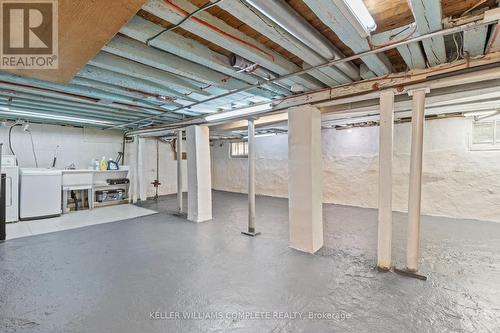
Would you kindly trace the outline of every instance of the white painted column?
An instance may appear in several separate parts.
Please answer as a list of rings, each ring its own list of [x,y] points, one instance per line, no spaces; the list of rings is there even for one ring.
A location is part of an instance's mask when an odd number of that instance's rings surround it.
[[[131,187],[132,201],[133,203],[137,203],[138,200],[139,186],[138,160],[139,148],[139,138],[138,136],[134,136],[133,147],[133,151],[132,166],[133,174]]]
[[[184,186],[183,182],[182,161],[182,152],[183,146],[182,142],[183,138],[183,131],[179,130],[177,133],[177,144],[176,148],[177,152],[177,206],[177,210],[179,214],[183,214],[183,190]]]
[[[250,119],[248,122],[248,230],[241,233],[248,236],[256,236],[260,234],[259,232],[256,232],[255,219],[255,126],[254,119]]]
[[[414,272],[418,271],[419,251],[420,222],[421,218],[421,200],[422,178],[423,148],[423,140],[425,116],[425,96],[429,89],[423,89],[412,90],[409,94],[413,96],[412,130],[411,147],[410,170],[408,213],[407,246],[407,267],[408,271]]]
[[[144,201],[148,200],[147,199],[147,193],[145,181],[144,167],[144,163],[145,141],[147,139],[139,137],[138,140],[137,164],[138,186],[138,194],[139,200]]]
[[[288,145],[289,151],[288,155],[289,169],[289,247],[308,253],[316,253],[323,245],[322,189],[322,159],[321,136],[321,114],[319,110],[311,106],[300,106],[302,107],[291,108],[288,113],[289,117],[288,123],[289,129]]]
[[[188,127],[186,131],[188,161],[187,159],[188,173],[188,220],[195,222],[204,222],[212,219],[211,165],[210,154],[209,131],[208,126],[195,126]]]
[[[392,261],[391,257],[392,237],[392,175],[393,153],[394,108],[394,92],[391,90],[387,90],[380,93],[380,116],[379,139],[379,195],[378,218],[378,236],[377,259],[377,267],[381,270],[390,270]]]

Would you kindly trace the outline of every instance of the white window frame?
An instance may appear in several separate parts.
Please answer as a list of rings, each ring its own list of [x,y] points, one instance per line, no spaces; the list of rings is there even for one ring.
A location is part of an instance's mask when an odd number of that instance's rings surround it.
[[[472,120],[471,125],[469,139],[469,151],[493,151],[500,150],[500,119],[487,119],[489,120],[477,121]],[[493,138],[492,142],[474,143],[474,132],[476,124],[493,124]]]
[[[242,140],[238,140],[240,141],[231,141],[229,147],[229,154],[230,158],[248,158],[248,141]]]

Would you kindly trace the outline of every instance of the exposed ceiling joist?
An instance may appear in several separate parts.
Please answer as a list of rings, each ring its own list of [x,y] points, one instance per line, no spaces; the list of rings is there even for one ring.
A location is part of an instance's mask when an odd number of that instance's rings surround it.
[[[125,107],[127,106],[116,107],[113,105],[101,105],[98,103],[85,103],[63,100],[52,98],[36,95],[22,93],[9,90],[0,89],[0,96],[13,101],[21,101],[35,103],[40,103],[41,105],[59,107],[65,107],[76,108],[82,110],[95,111],[106,114],[106,113],[120,115],[128,115],[136,117],[146,116],[152,114],[157,114],[161,112],[148,111],[137,108]],[[179,119],[179,117],[172,116],[171,119]]]
[[[398,47],[397,50],[404,60],[409,69],[422,69],[427,67],[425,57],[419,42]],[[371,40],[374,46],[387,44],[396,41],[401,40],[408,36],[412,36],[415,29],[415,25],[405,25],[405,26],[390,30],[382,33],[376,34],[371,37]]]
[[[114,122],[124,122],[129,121],[134,119],[138,119],[138,117],[134,117],[126,116],[118,114],[114,114],[111,112],[105,113],[101,112],[97,112],[79,108],[74,108],[66,106],[59,106],[55,104],[47,104],[36,102],[32,102],[19,100],[15,100],[11,102],[1,101],[0,102],[3,106],[7,106],[10,108],[20,108],[34,112],[43,111],[48,113],[53,112],[56,114],[76,116],[81,116],[92,117],[90,118]]]
[[[466,52],[473,57],[478,56],[484,54],[486,43],[488,31],[488,26],[481,26],[483,27],[478,27],[472,30],[466,31],[464,33],[464,39],[463,44],[464,52]]]
[[[300,69],[297,65],[289,61],[279,54],[271,50],[256,40],[249,37],[240,31],[233,28],[223,21],[206,12],[203,12],[197,15],[197,19],[187,20],[181,27],[201,37],[249,60],[280,75],[285,75],[296,71]],[[149,0],[143,7],[144,10],[165,20],[174,24],[180,23],[186,16],[187,14],[199,9],[187,0]],[[305,75],[294,78],[294,79],[284,83],[291,85],[294,83],[302,84],[305,88],[312,90],[322,88],[321,84],[317,84],[312,77]]]
[[[242,72],[238,73],[236,69],[230,66],[230,59],[224,55],[215,52],[194,40],[179,35],[174,33],[166,33],[159,36],[150,42],[150,45],[161,50],[174,54],[180,57],[222,73],[229,77],[238,79],[247,83],[252,84],[263,81],[254,76]],[[136,16],[125,26],[119,31],[123,34],[129,37],[145,43],[150,38],[160,33],[163,29],[159,26],[140,17]],[[272,98],[277,94],[286,95],[290,94],[288,91],[275,85],[266,85],[265,88],[270,90],[269,92],[264,89],[251,90],[252,93],[262,96]]]
[[[361,37],[348,18],[343,15],[341,10],[337,6],[335,0],[303,0],[307,5],[319,18],[326,25],[350,48],[356,53],[364,52],[370,49],[368,42],[365,38]],[[368,67],[372,71],[378,76],[386,75],[392,72],[390,61],[388,59],[384,54],[379,54],[375,55],[370,55],[362,58],[363,61]]]
[[[109,94],[108,101],[118,101],[115,97],[121,98],[125,98],[130,101],[135,101],[134,105],[135,104],[144,106],[159,107],[166,102],[156,96],[154,96],[145,92],[135,91],[126,88],[97,81],[80,77],[75,77],[71,82],[72,86],[76,87],[91,88],[97,89],[103,92]],[[172,102],[174,107],[177,104]]]
[[[203,98],[203,96],[210,96],[210,93],[202,89],[200,83],[191,81],[158,69],[145,65],[105,52],[100,52],[97,56],[88,63],[90,65],[137,78],[140,79],[153,82],[159,85],[167,87],[172,90],[176,91],[177,96],[190,96],[197,100]]]
[[[110,93],[91,87],[76,86],[31,79],[3,72],[0,72],[0,86],[6,89],[10,89],[18,91],[56,98],[72,100],[84,102],[90,102],[94,103],[100,100],[107,100],[117,102],[112,106],[117,106],[119,103],[136,106],[137,107],[150,108],[154,107],[151,103],[147,103],[130,98],[126,96]]]
[[[89,65],[77,74],[79,75],[77,76],[89,79],[123,87],[127,88],[127,89],[143,91],[155,96],[165,96],[170,98],[178,98],[187,101],[197,101],[197,100],[181,94],[164,86],[145,80],[135,78],[131,76],[96,67]],[[169,105],[172,102],[166,101],[165,104]],[[179,102],[177,99],[174,101]]]
[[[305,63],[313,66],[321,64],[330,59],[325,59],[297,39],[277,24],[249,5],[239,0],[224,0],[218,4],[218,6],[270,39],[288,51],[302,59]],[[330,86],[343,83],[352,82],[350,77],[337,68],[333,67],[328,67],[317,71],[312,71],[311,74],[316,77],[324,83]],[[288,24],[309,24],[303,19],[306,23],[298,22],[288,22]],[[293,8],[289,7],[283,9],[293,12]],[[283,7],[287,4],[283,2]],[[352,71],[357,71],[354,67]]]
[[[414,13],[417,26],[417,30],[420,35],[422,35],[437,31],[442,29],[442,14],[441,1],[433,0],[410,0],[411,5]],[[443,36],[436,36],[422,41],[429,65],[432,66],[438,65],[446,62],[447,60],[445,45]]]
[[[173,54],[165,52],[149,47],[142,43],[122,36],[117,36],[102,49],[104,51],[165,71],[194,80],[200,81],[207,85],[212,85],[226,90],[238,89],[246,85],[238,80],[228,80],[227,76],[206,67],[184,59]]]

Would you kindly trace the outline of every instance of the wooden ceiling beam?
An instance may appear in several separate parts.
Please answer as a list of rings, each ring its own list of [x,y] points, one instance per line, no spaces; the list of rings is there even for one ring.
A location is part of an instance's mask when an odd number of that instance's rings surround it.
[[[421,44],[417,42],[406,45],[398,47],[397,49],[407,65],[409,69],[422,69],[427,67],[425,57],[420,45]],[[385,44],[401,40],[412,33],[415,29],[413,25],[407,25],[402,27],[401,27],[377,34],[373,35],[371,39],[374,46]]]
[[[334,0],[303,0],[306,4],[318,17],[326,25],[350,48],[356,53],[366,52],[370,49],[368,42],[365,38],[361,37],[348,18],[344,17]],[[376,76],[386,75],[392,72],[389,59],[383,54],[365,56],[361,59]]]
[[[252,85],[260,80],[256,77],[244,72],[239,72],[230,66],[230,62],[228,57],[222,54],[213,51],[206,46],[194,40],[187,38],[175,33],[165,33],[150,41],[150,45],[163,51],[168,52],[182,58],[209,68],[222,73],[231,78],[235,78]],[[156,35],[163,30],[160,26],[138,16],[136,16],[125,26],[119,31],[124,35],[144,43],[151,37]],[[261,89],[249,90],[253,94],[265,97],[272,98],[276,96],[275,94],[286,95],[290,93],[276,85],[269,85]]]
[[[438,31],[442,29],[442,12],[441,1],[433,0],[410,0],[412,5],[419,35],[424,35],[433,32]],[[422,41],[429,66],[435,66],[447,62],[446,50],[443,35],[431,38]]]
[[[281,55],[271,50],[261,43],[229,25],[222,20],[215,17],[207,12],[202,12],[197,15],[197,20],[187,20],[181,27],[229,51],[239,55],[259,65],[280,75],[285,75],[296,71],[300,69],[298,66],[286,59]],[[171,23],[176,24],[180,22],[186,17],[186,13],[191,13],[199,8],[186,0],[170,0],[167,2],[160,0],[149,0],[143,7],[144,10],[157,16]],[[296,83],[303,85],[307,89],[318,89],[323,87],[320,82],[307,75],[292,78],[289,85]]]

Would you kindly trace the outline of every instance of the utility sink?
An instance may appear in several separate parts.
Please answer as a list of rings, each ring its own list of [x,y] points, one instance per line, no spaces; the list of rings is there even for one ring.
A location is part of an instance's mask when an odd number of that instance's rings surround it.
[[[86,170],[82,169],[80,170],[63,170],[62,181],[62,187],[74,186],[78,186],[93,185],[93,170]]]

